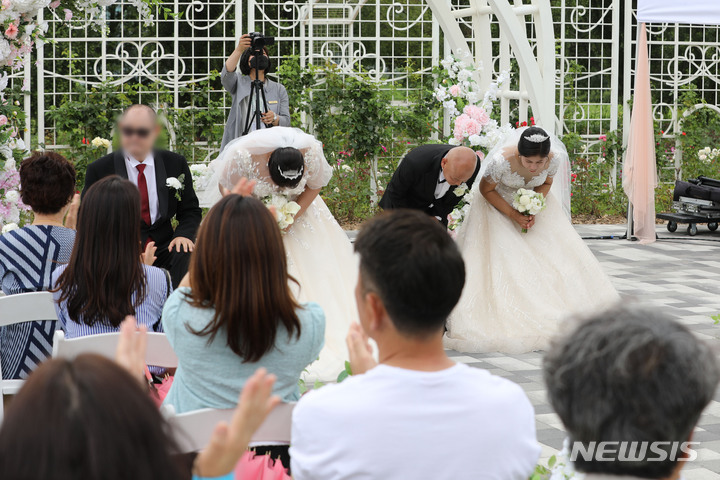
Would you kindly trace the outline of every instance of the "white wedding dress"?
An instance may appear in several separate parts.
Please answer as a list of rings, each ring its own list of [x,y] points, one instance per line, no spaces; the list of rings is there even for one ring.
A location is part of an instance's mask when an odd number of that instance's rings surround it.
[[[466,283],[460,300],[448,321],[445,346],[463,352],[500,352],[513,354],[546,349],[551,338],[560,331],[572,315],[589,313],[612,305],[619,300],[619,296],[593,254],[573,228],[562,202],[553,194],[566,184],[566,179],[554,177],[559,172],[567,172],[567,153],[560,142],[554,138],[551,158],[546,169],[528,180],[514,170],[506,156],[506,148],[517,145],[515,134],[512,141],[492,150],[483,164],[482,177],[488,177],[497,184],[496,191],[511,205],[518,188],[534,189],[545,183],[548,176],[553,177],[553,188],[548,195],[545,209],[537,215],[535,225],[526,233],[512,220],[493,207],[479,192],[480,181],[474,182],[471,206],[463,223],[457,231],[457,241],[466,263]]]
[[[309,366],[304,378],[308,382],[319,380],[323,382],[335,381],[348,357],[345,339],[351,323],[358,321],[354,290],[357,279],[358,263],[350,241],[319,195],[304,213],[298,217],[283,236],[288,260],[289,273],[299,282],[299,288],[293,284],[293,289],[299,302],[314,301],[322,307],[326,316],[325,345],[317,361]],[[229,143],[217,159],[211,162],[207,189],[199,194],[201,206],[210,207],[221,198],[217,184],[229,189],[242,177],[258,181],[253,195],[260,199],[279,192],[293,201],[307,188],[320,189],[327,185],[332,176],[332,169],[325,159],[321,142],[298,129],[285,127],[274,127],[253,132]],[[305,171],[299,185],[291,190],[279,188],[270,178],[267,165],[271,152],[280,147],[294,147],[303,152],[305,159]]]

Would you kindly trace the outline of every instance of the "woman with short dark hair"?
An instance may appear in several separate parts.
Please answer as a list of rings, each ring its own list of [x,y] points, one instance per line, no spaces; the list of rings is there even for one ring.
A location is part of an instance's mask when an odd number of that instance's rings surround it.
[[[0,286],[6,295],[50,290],[52,284],[51,276],[57,266],[69,260],[75,239],[75,220],[80,197],[75,195],[76,174],[73,165],[61,155],[53,152],[35,152],[21,163],[19,170],[21,189],[20,193],[22,201],[32,209],[34,216],[33,224],[0,235]],[[40,321],[8,326],[0,329],[0,356],[3,378],[24,378],[51,353],[56,321]]]
[[[141,262],[142,251],[140,227],[140,193],[133,183],[118,176],[109,176],[93,184],[85,194],[78,216],[77,236],[74,249],[68,264],[60,267],[54,272],[54,294],[57,304],[58,317],[67,338],[93,334],[115,332],[126,315],[135,315],[139,323],[156,332],[163,331],[160,320],[163,305],[172,289],[167,271]]]
[[[225,62],[221,74],[221,81],[224,87],[232,96],[231,108],[224,131],[221,146],[221,150],[231,141],[245,134],[246,125],[249,109],[251,122],[248,132],[256,130],[256,124],[253,114],[257,105],[250,105],[250,93],[253,80],[260,80],[263,85],[263,89],[267,105],[267,110],[260,97],[260,108],[262,115],[260,124],[262,129],[273,126],[290,126],[289,98],[285,87],[279,83],[269,79],[267,75],[272,70],[272,65],[267,48],[263,47],[263,59],[256,59],[251,48],[252,41],[250,35],[246,34],[241,37],[236,48]]]

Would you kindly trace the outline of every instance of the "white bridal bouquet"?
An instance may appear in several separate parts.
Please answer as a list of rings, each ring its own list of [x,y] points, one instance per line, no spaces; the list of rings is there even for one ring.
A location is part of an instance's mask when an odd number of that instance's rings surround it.
[[[263,203],[269,207],[274,207],[279,228],[283,230],[294,223],[294,219],[301,207],[295,201],[291,201],[283,195],[279,194],[272,194],[262,199]]]
[[[533,190],[521,188],[516,193],[513,200],[513,208],[524,215],[529,216],[533,216],[539,214],[546,207],[546,203],[544,195]],[[527,229],[523,228],[522,232],[527,234]]]

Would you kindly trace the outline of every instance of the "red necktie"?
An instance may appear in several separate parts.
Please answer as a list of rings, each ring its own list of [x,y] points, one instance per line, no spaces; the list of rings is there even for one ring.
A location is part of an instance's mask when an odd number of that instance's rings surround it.
[[[140,164],[136,166],[139,173],[138,178],[137,185],[140,193],[141,203],[141,218],[148,226],[152,226],[150,211],[148,191],[146,178],[144,172],[146,165],[144,164]]]

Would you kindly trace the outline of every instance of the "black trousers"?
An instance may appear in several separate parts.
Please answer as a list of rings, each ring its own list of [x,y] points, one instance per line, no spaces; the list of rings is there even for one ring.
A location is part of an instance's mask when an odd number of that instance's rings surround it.
[[[174,289],[177,287],[187,272],[188,270],[191,253],[189,252],[179,252],[174,248],[172,252],[168,251],[170,241],[169,241],[157,246],[156,255],[156,260],[153,265],[157,267],[163,268],[169,271]]]

